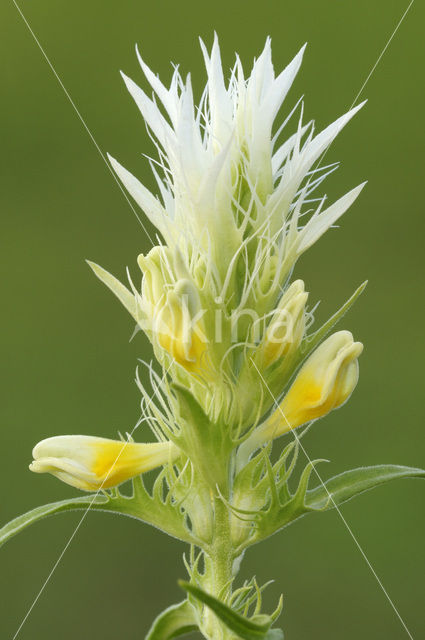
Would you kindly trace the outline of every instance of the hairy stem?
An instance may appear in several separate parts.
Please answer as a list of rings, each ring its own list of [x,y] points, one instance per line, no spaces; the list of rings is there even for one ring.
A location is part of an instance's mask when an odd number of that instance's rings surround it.
[[[216,496],[214,499],[214,534],[211,549],[205,561],[205,586],[212,595],[222,600],[226,600],[231,592],[231,586],[233,575],[233,564],[234,552],[232,545],[230,531],[230,514],[227,507],[220,497]],[[202,632],[210,640],[228,640],[234,636],[210,610],[206,610]]]

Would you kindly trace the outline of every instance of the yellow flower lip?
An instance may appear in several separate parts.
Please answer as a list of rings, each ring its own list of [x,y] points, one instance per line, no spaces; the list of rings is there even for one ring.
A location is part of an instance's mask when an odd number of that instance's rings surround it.
[[[48,438],[38,443],[32,451],[34,460],[29,467],[31,471],[38,473],[50,473],[66,483],[77,488],[90,491],[114,487],[142,473],[172,461],[179,455],[179,450],[170,442],[145,443],[123,442],[104,438],[80,435],[65,435]]]

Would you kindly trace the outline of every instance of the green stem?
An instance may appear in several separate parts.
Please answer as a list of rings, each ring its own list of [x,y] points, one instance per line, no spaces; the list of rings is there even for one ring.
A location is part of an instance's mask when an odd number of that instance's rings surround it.
[[[232,576],[233,552],[231,541],[230,528],[230,513],[227,507],[219,497],[216,497],[214,507],[214,537],[212,551],[214,586],[214,595],[219,596],[221,591],[226,587],[230,587],[230,583]]]
[[[224,601],[231,591],[231,584],[233,576],[233,558],[234,556],[231,539],[230,522],[230,514],[228,509],[219,496],[214,497],[214,530],[213,539],[209,556],[206,560],[206,586],[211,594]],[[211,640],[228,640],[235,636],[216,617],[210,610],[207,610],[205,617],[204,634]]]

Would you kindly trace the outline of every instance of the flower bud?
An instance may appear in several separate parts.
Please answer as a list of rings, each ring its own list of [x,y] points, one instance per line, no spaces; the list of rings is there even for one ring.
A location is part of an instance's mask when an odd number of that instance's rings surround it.
[[[263,342],[259,347],[259,353],[262,358],[262,364],[266,369],[273,364],[280,358],[297,349],[303,337],[305,329],[305,305],[309,294],[304,291],[304,282],[300,279],[291,284],[287,291],[283,295],[266,331]]]
[[[179,455],[179,449],[171,442],[141,443],[115,441],[110,439],[80,435],[66,435],[48,438],[38,443],[32,451],[34,460],[30,466],[30,470],[39,473],[50,473],[66,483],[79,489],[88,491],[108,488],[116,486],[142,473],[172,461]]]

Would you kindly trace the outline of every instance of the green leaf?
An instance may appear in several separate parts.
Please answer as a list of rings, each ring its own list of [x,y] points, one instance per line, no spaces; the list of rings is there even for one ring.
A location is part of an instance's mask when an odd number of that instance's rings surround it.
[[[179,581],[179,585],[186,591],[202,603],[210,608],[215,614],[231,631],[235,633],[244,640],[283,640],[283,634],[281,630],[277,629],[270,629],[272,619],[268,616],[260,616],[266,622],[259,623],[241,616],[225,604],[211,595],[194,585],[183,581]]]
[[[86,261],[93,271],[96,276],[110,289],[137,322],[141,319],[138,314],[137,300],[134,294],[130,291],[116,278],[102,267],[91,261]]]
[[[421,469],[395,465],[378,465],[369,467],[360,467],[340,474],[326,481],[323,485],[311,490],[307,491],[305,504],[308,508],[320,510],[330,509],[349,500],[359,494],[391,480],[410,477],[425,477],[425,471]]]
[[[78,510],[104,511],[131,517],[152,525],[172,536],[191,544],[199,544],[197,538],[190,532],[185,523],[185,516],[180,511],[178,506],[171,501],[156,499],[150,495],[144,486],[142,478],[138,477],[133,480],[134,491],[133,496],[121,495],[117,489],[112,495],[101,493],[89,494],[85,496],[65,500],[38,507],[16,518],[0,529],[0,546],[5,542],[28,526],[44,518],[63,511]]]
[[[323,339],[335,325],[347,312],[363,292],[367,285],[367,281],[364,281],[357,289],[347,301],[317,330],[307,338],[304,344],[303,353],[303,358],[305,358]]]
[[[324,484],[310,490],[308,488],[309,479],[314,467],[321,460],[316,460],[306,466],[301,476],[297,490],[288,501],[280,505],[271,505],[268,511],[264,511],[256,522],[256,528],[251,537],[241,544],[238,550],[240,552],[247,547],[264,539],[293,522],[302,516],[315,511],[323,511],[331,509],[372,488],[391,480],[410,477],[425,477],[425,471],[421,469],[395,465],[381,465],[354,469],[340,474],[324,482]]]
[[[178,604],[171,606],[165,610],[156,618],[144,640],[169,640],[187,633],[198,630],[198,626],[194,609],[188,600],[186,600]]]
[[[60,512],[74,510],[84,510],[88,508],[98,508],[104,505],[108,502],[108,498],[103,495],[97,495],[96,494],[75,498],[53,503],[38,507],[14,519],[0,529],[0,546],[6,542],[15,535],[33,523]]]

